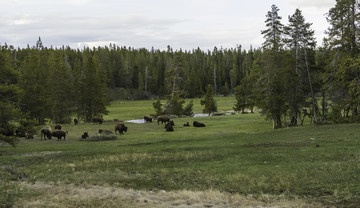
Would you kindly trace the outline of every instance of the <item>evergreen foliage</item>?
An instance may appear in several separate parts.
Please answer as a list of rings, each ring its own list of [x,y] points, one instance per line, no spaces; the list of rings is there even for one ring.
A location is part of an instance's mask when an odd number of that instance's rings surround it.
[[[138,99],[158,97],[169,97],[167,104],[163,107],[159,99],[153,103],[157,116],[167,113],[177,115],[192,115],[192,102],[185,107],[182,98],[204,97],[205,113],[216,112],[216,103],[212,96],[234,94],[237,101],[234,110],[243,112],[247,109],[253,111],[255,107],[274,122],[274,128],[302,125],[305,116],[309,116],[313,123],[348,122],[359,121],[360,88],[359,67],[359,44],[360,6],[356,0],[337,0],[327,15],[327,19],[330,24],[323,47],[317,48],[311,24],[306,22],[301,10],[297,9],[288,19],[288,24],[283,24],[277,5],[272,5],[270,11],[266,14],[265,28],[261,33],[265,39],[261,48],[244,51],[240,45],[227,49],[214,47],[213,50],[202,51],[198,48],[190,51],[174,50],[169,46],[164,50],[124,47],[113,44],[104,47],[75,49],[69,47],[49,48],[45,47],[40,37],[34,46],[21,49],[6,45],[0,46],[0,113],[2,129],[12,129],[19,124],[19,119],[26,118],[39,124],[49,121],[63,123],[70,122],[72,115],[89,122],[95,115],[107,113],[106,106],[111,99]]]
[[[200,104],[203,105],[204,105],[203,113],[208,113],[209,115],[214,112],[217,112],[217,107],[215,99],[214,100],[214,95],[215,95],[213,86],[209,84],[206,89],[206,93],[203,100],[200,101]]]

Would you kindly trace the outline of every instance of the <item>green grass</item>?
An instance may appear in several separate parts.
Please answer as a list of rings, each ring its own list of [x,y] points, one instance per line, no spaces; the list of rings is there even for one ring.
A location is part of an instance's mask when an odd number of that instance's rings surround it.
[[[155,114],[155,112],[152,104],[157,100],[137,100],[133,101],[129,100],[119,100],[111,102],[111,105],[107,108],[110,112],[109,114],[104,116],[104,120],[109,120],[118,119],[122,121],[130,120],[135,119],[140,119],[147,115],[151,114]],[[235,97],[217,97],[215,99],[217,103],[218,108],[218,112],[232,111],[232,108],[236,102]],[[194,106],[193,107],[193,112],[199,114],[197,113],[202,113],[204,106],[199,105],[202,98],[194,98],[193,101]],[[186,106],[192,99],[186,99],[186,103],[182,106]],[[164,105],[167,100],[161,100]]]
[[[345,124],[321,126],[311,126],[272,130],[272,124],[257,113],[195,118],[175,118],[175,132],[165,132],[164,128],[156,123],[138,124],[125,123],[130,130],[115,140],[103,141],[83,141],[79,138],[84,131],[88,131],[90,135],[96,135],[99,128],[113,130],[114,122],[106,122],[101,125],[82,123],[77,126],[68,124],[62,127],[70,132],[65,142],[54,140],[41,141],[38,136],[33,140],[22,140],[16,148],[5,145],[0,146],[0,189],[1,193],[0,198],[1,205],[10,205],[18,199],[30,199],[42,194],[22,187],[21,182],[33,183],[40,182],[51,184],[95,185],[142,190],[191,190],[195,191],[216,190],[224,192],[258,196],[267,195],[283,196],[290,199],[301,198],[310,202],[321,202],[327,206],[346,207],[356,207],[360,202],[360,124]],[[104,119],[114,119],[127,120],[141,118],[145,115],[152,113],[152,101],[118,101],[109,106],[110,114]],[[231,110],[232,102],[230,98],[217,98],[219,107],[222,111]],[[182,123],[196,120],[205,123],[206,128],[183,127]],[[201,106],[195,106],[196,111],[200,111]]]

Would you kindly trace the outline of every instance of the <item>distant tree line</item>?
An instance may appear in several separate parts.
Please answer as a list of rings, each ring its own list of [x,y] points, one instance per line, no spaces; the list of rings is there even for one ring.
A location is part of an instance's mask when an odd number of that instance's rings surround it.
[[[89,122],[93,116],[107,113],[106,106],[111,99],[146,99],[159,97],[173,99],[201,97],[205,95],[210,84],[215,95],[234,95],[237,102],[233,109],[242,112],[256,108],[273,121],[274,128],[302,125],[306,116],[314,123],[319,124],[330,122],[352,122],[359,121],[360,84],[359,25],[359,4],[354,0],[337,0],[335,6],[329,10],[326,18],[331,25],[326,32],[327,36],[321,47],[316,47],[314,32],[311,28],[311,23],[307,23],[299,9],[289,16],[287,24],[282,24],[282,19],[278,14],[279,9],[275,4],[267,14],[263,32],[264,40],[262,48],[244,50],[240,45],[228,49],[214,47],[213,50],[203,51],[198,48],[191,50],[173,50],[170,46],[165,50],[123,47],[112,44],[102,47],[75,49],[65,46],[60,48],[44,47],[40,37],[35,46],[24,48],[16,48],[6,44],[0,45],[0,130],[1,136],[20,119],[29,119],[40,125],[48,120],[58,123],[69,123],[74,116]],[[171,107],[182,106],[183,101],[175,100],[176,104]]]

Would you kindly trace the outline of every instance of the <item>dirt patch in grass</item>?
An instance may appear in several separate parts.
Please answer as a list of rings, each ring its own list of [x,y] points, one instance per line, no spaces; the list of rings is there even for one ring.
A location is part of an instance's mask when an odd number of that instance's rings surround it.
[[[33,184],[27,183],[22,183],[20,185],[41,193],[40,195],[27,199],[20,200],[15,203],[13,207],[55,207],[59,208],[66,207],[141,207],[167,208],[172,207],[180,208],[187,207],[206,207],[222,208],[237,207],[255,207],[259,208],[266,207],[324,207],[320,204],[312,203],[308,203],[302,200],[298,199],[287,200],[280,196],[262,196],[255,198],[252,196],[244,196],[236,194],[224,193],[214,190],[203,191],[199,192],[193,191],[167,191],[163,190],[157,191],[149,191],[131,190],[107,186],[94,186],[66,184],[49,184],[38,182]]]
[[[57,154],[61,153],[61,151],[46,151],[42,152],[34,152],[23,154],[21,155],[27,157],[40,156],[44,156],[48,155]]]

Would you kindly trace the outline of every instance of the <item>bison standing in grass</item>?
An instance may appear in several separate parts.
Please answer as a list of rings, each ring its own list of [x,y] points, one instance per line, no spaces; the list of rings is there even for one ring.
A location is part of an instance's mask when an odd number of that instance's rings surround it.
[[[62,136],[63,137],[65,142],[67,132],[66,132],[62,130],[56,130],[52,132],[52,136],[59,138],[58,139],[58,141],[61,141]]]
[[[61,124],[55,124],[55,125],[54,129],[57,130],[61,130],[62,126]]]
[[[205,127],[205,124],[201,123],[197,121],[194,121],[193,124],[194,127]]]
[[[102,124],[104,120],[102,116],[103,115],[99,115],[94,117],[93,116],[93,120],[94,124],[98,124],[96,123],[101,124]]]
[[[162,115],[163,116],[158,116],[157,118],[158,126],[161,121],[161,124],[166,123],[164,124],[169,123],[170,119],[169,117]]]
[[[78,125],[79,121],[78,118],[74,118],[74,124],[77,125]]]
[[[115,127],[115,135],[117,131],[118,131],[120,135],[121,135],[125,134],[122,132],[127,132],[127,128],[128,129],[124,124],[116,124]]]
[[[152,117],[147,115],[145,116],[144,117],[144,121],[147,122],[145,123],[152,122]]]
[[[30,132],[26,132],[25,135],[25,139],[33,139],[33,133]]]
[[[41,131],[41,141],[44,136],[44,140],[46,140],[46,136],[49,140],[50,139],[52,138],[52,130],[50,126],[46,126],[42,128]]]

